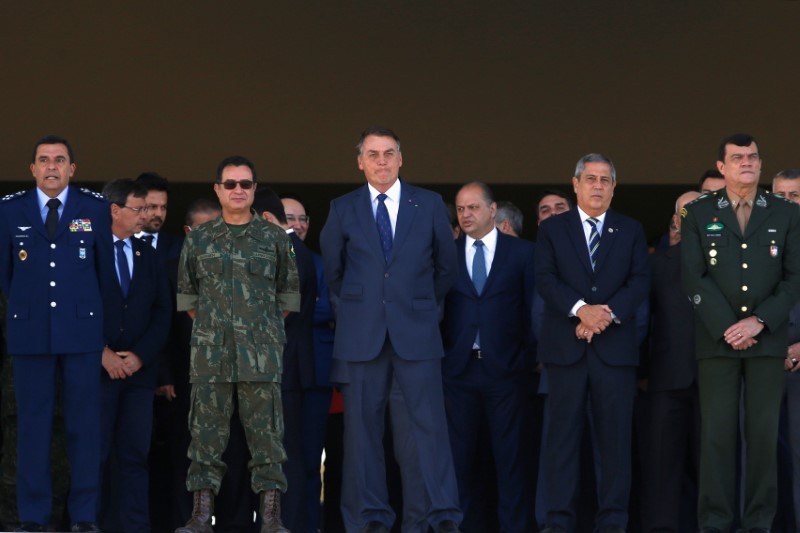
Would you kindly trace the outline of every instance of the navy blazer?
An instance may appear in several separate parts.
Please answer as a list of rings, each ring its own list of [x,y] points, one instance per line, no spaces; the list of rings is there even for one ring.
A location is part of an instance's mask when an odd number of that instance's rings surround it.
[[[444,355],[439,328],[440,306],[456,275],[456,253],[446,208],[440,195],[402,181],[400,202],[391,256],[388,265],[384,258],[367,184],[332,201],[329,214],[320,239],[327,283],[337,300],[337,322],[333,357],[346,361],[369,361],[378,356],[388,334],[394,351],[405,360],[439,359]]]
[[[649,344],[648,375],[648,391],[666,391],[688,388],[697,378],[697,364],[695,356],[695,331],[694,314],[692,304],[685,292],[681,280],[681,245],[677,244],[664,250],[657,251],[652,257],[652,281],[650,297],[651,325]]]
[[[7,196],[0,203],[0,287],[7,298],[7,352],[13,355],[63,353],[83,353],[102,350],[103,344],[102,325],[103,315],[98,276],[99,262],[98,243],[110,238],[110,215],[108,205],[102,195],[70,185],[53,243],[49,238],[41,216],[35,189]]]
[[[592,345],[601,359],[608,365],[637,365],[639,360],[639,340],[637,335],[636,312],[648,296],[650,284],[650,268],[645,237],[642,227],[637,221],[611,210],[607,211],[599,246],[595,272],[591,266],[586,239],[578,210],[574,209],[543,221],[538,230],[536,269],[537,287],[545,303],[538,357],[541,362],[562,365],[573,364],[582,358],[587,347],[587,341],[577,339],[575,331],[579,318],[568,316],[574,304],[582,298],[587,304],[608,304],[620,323],[613,323],[602,333],[593,337]]]
[[[172,313],[171,292],[164,267],[153,248],[139,239],[131,238],[133,250],[133,273],[127,298],[123,296],[116,271],[113,238],[109,237],[102,245],[103,258],[100,282],[103,296],[104,318],[104,335],[106,345],[114,351],[132,351],[142,360],[143,367],[125,381],[139,386],[155,388],[158,374],[159,355],[167,339],[171,323]],[[109,379],[107,373],[102,370],[103,379]]]
[[[312,257],[316,271],[317,285],[317,298],[315,303],[313,333],[315,365],[315,373],[316,387],[331,387],[330,376],[335,326],[335,318],[332,307],[328,286],[325,280],[322,256],[312,252]]]
[[[316,274],[311,252],[295,232],[290,232],[289,236],[293,244],[300,285],[300,312],[290,312],[284,320],[287,341],[284,349],[282,381],[282,390],[311,388],[315,386],[315,369],[313,335],[314,310],[317,294]]]
[[[480,343],[486,370],[492,377],[505,377],[523,368],[527,362],[535,360],[535,344],[531,326],[531,314],[535,288],[534,243],[506,235],[498,231],[497,243],[491,268],[481,295],[477,294],[467,268],[465,249],[466,236],[462,234],[455,242],[458,260],[458,276],[445,301],[442,334],[446,356],[443,362],[443,374],[450,376],[456,376],[462,373],[469,362],[476,334],[480,330]]]
[[[171,259],[180,257],[184,238],[180,236],[173,235],[165,232],[159,232],[155,250],[160,260],[164,263]]]

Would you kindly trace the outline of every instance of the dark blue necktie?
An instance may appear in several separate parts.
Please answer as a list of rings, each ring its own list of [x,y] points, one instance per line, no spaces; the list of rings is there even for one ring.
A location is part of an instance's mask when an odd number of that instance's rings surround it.
[[[391,256],[392,246],[392,229],[387,207],[384,202],[387,198],[386,194],[381,193],[376,197],[379,201],[376,212],[376,222],[378,231],[380,238],[384,256],[387,263],[388,263]]]
[[[49,209],[45,221],[45,226],[48,232],[48,237],[52,240],[55,236],[57,230],[59,219],[58,209],[62,202],[57,198],[49,199],[46,204]]]
[[[476,290],[479,295],[481,294],[487,277],[486,269],[486,265],[484,253],[484,244],[481,240],[477,240],[474,242],[475,250],[472,266],[472,280]]]
[[[594,271],[596,267],[597,251],[599,246],[600,236],[597,227],[598,220],[594,218],[590,218],[586,221],[591,227],[589,238],[589,251],[591,264]]]
[[[146,234],[141,237],[142,241],[149,246],[153,246],[154,237],[155,236]]]
[[[119,240],[115,242],[116,250],[117,264],[119,275],[119,281],[124,296],[127,297],[130,285],[131,279],[127,257],[124,251],[125,244],[125,240]]]
[[[477,293],[480,295],[484,287],[487,278],[485,257],[484,252],[484,243],[480,240],[474,241],[475,253],[472,264],[472,280]],[[480,334],[478,330],[474,343],[475,347],[480,348]]]

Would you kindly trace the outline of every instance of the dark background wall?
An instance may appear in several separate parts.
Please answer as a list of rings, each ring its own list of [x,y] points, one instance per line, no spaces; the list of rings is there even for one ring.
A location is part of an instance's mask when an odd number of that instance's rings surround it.
[[[183,207],[194,196],[205,193],[219,159],[237,152],[254,159],[262,177],[280,191],[300,192],[313,204],[310,209],[317,231],[324,220],[329,198],[363,181],[355,166],[353,146],[362,127],[377,123],[393,127],[403,139],[404,175],[416,184],[430,184],[451,198],[457,184],[480,178],[498,188],[498,198],[516,200],[530,218],[532,197],[546,184],[568,184],[577,158],[590,151],[602,151],[615,159],[620,177],[615,206],[643,220],[653,234],[666,224],[675,196],[713,164],[717,140],[732,131],[747,131],[758,137],[764,158],[764,182],[780,168],[800,165],[794,131],[798,113],[797,24],[800,1],[529,1],[509,2],[365,1],[167,1],[107,2],[77,0],[70,2],[5,2],[0,5],[0,70],[3,79],[0,94],[0,193],[30,186],[28,167],[32,142],[46,133],[58,133],[72,140],[79,164],[76,179],[99,187],[108,180],[154,169],[178,184],[168,225],[175,229]]]

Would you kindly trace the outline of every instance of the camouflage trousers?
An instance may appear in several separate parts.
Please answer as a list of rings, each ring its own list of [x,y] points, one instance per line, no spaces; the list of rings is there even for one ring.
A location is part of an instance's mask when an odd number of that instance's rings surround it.
[[[276,489],[286,492],[287,483],[280,464],[287,460],[282,441],[284,427],[280,383],[270,382],[241,382],[237,383],[193,383],[191,393],[191,407],[189,415],[189,429],[192,439],[187,454],[191,462],[187,477],[187,489],[192,492],[211,487],[216,495],[227,467],[220,459],[227,446],[230,430],[230,421],[233,410],[234,394],[238,401],[239,415],[245,431],[246,440],[252,457],[248,464],[251,474],[251,488],[256,493]]]
[[[16,403],[12,365],[12,357],[3,356],[0,375],[0,427],[2,427],[2,446],[0,453],[0,524],[18,524],[16,498],[17,454],[17,428]],[[53,506],[50,526],[57,530],[62,529],[62,520],[66,512],[66,503],[70,477],[69,464],[66,452],[66,432],[64,427],[60,396],[60,380],[58,378],[51,449],[51,457],[53,488]]]

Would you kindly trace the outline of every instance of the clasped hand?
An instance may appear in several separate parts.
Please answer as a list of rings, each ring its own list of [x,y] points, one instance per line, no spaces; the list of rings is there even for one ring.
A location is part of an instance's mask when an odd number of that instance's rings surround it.
[[[587,304],[579,308],[576,314],[580,320],[579,324],[576,327],[576,337],[591,343],[592,337],[601,333],[612,323],[612,311],[608,305],[603,304],[591,305]]]

